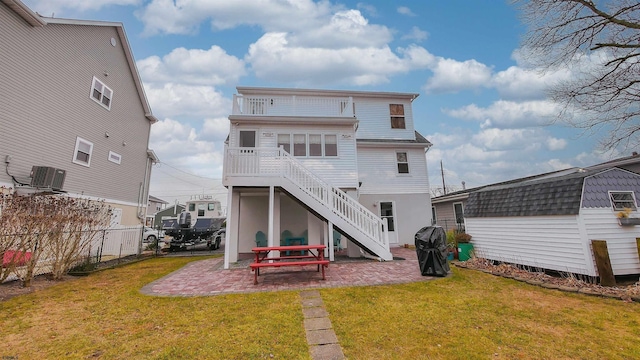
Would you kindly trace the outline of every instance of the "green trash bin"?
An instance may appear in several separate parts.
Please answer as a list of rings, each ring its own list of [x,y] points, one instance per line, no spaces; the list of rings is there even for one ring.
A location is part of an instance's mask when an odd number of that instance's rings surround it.
[[[469,243],[459,243],[458,246],[458,251],[459,261],[465,261],[471,258],[473,250],[473,244]]]

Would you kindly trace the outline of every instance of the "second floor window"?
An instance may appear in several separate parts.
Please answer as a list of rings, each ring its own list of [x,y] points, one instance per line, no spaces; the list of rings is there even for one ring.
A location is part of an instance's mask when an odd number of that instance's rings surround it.
[[[393,129],[405,129],[405,117],[404,108],[403,104],[389,104],[390,111],[391,127]]]
[[[335,134],[277,134],[277,147],[281,147],[287,152],[298,157],[338,157],[338,136]]]
[[[95,77],[93,77],[92,85],[91,98],[100,104],[108,110],[110,110],[112,95],[113,97],[113,91],[103,83]]]
[[[277,146],[280,147],[282,146],[283,148],[287,153],[291,153],[291,149],[290,142],[291,135],[289,134],[278,134],[277,137]]]
[[[325,141],[324,145],[325,151],[325,156],[337,156],[337,135],[324,135],[324,139]]]
[[[397,152],[396,155],[397,159],[397,163],[398,173],[401,174],[408,174],[409,172],[409,168],[407,154],[406,152]]]
[[[293,137],[293,143],[294,141],[293,150],[293,155],[296,156],[306,156],[306,135],[304,134],[294,134]]]
[[[317,157],[322,156],[322,146],[321,135],[319,134],[309,134],[309,156],[313,156]]]

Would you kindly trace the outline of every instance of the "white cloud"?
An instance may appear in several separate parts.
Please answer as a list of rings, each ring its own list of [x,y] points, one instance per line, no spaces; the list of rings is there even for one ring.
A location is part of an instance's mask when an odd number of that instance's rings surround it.
[[[570,71],[566,69],[545,73],[535,69],[527,69],[515,66],[512,66],[505,70],[497,73],[493,77],[491,85],[496,88],[503,99],[529,100],[532,99],[541,99],[545,98],[545,91],[550,87],[560,82],[569,80],[571,76]]]
[[[409,40],[414,40],[418,42],[425,41],[428,37],[428,32],[420,30],[417,26],[413,26],[410,32],[402,36],[402,39]]]
[[[142,10],[136,14],[145,25],[145,34],[150,35],[159,33],[178,34],[190,34],[196,32],[203,21],[210,20],[213,29],[227,29],[242,25],[257,25],[268,31],[289,31],[300,29],[317,27],[322,20],[339,8],[326,1],[315,2],[311,0],[282,1],[276,0],[262,0],[258,3],[253,0],[236,0],[232,1],[224,0],[196,0],[177,2],[170,0],[153,0]]]
[[[105,7],[116,5],[126,6],[129,5],[138,5],[143,2],[140,0],[94,0],[90,1],[84,0],[26,0],[25,3],[31,9],[37,12],[43,16],[52,16],[54,13],[57,18],[69,10],[82,12],[99,10]]]
[[[451,59],[438,58],[438,60],[432,68],[434,75],[428,79],[424,87],[425,91],[429,93],[456,92],[465,89],[472,89],[489,85],[491,78],[491,68],[472,59],[462,62]]]
[[[484,127],[512,128],[517,127],[548,125],[552,123],[559,110],[558,105],[550,101],[534,101],[518,102],[498,100],[485,109],[472,104],[456,109],[443,109],[444,113],[452,117],[467,120],[472,120],[481,121]]]
[[[432,56],[425,49],[415,46],[397,50],[404,57],[400,57],[387,46],[377,47],[333,49],[297,47],[290,44],[286,33],[266,33],[258,41],[250,46],[248,55],[245,59],[251,66],[257,77],[275,82],[291,82],[299,84],[311,84],[315,85],[331,83],[340,83],[354,85],[368,85],[388,82],[390,76],[426,66]]]
[[[236,84],[238,79],[246,73],[243,60],[227,54],[221,47],[213,45],[209,50],[177,48],[161,58],[157,56],[152,56],[138,61],[137,65],[143,80],[147,83],[179,82],[185,84],[208,85]]]
[[[335,13],[327,23],[317,28],[311,28],[296,32],[288,36],[291,45],[305,47],[319,47],[332,49],[358,47],[379,47],[384,46],[393,39],[391,33],[385,26],[369,24],[368,20],[357,10],[347,10]]]
[[[417,15],[411,11],[413,10],[405,6],[401,6],[397,8],[397,12],[400,14],[413,17]]]
[[[156,86],[152,84],[145,84],[145,90],[151,107],[157,118],[172,117],[179,117],[182,119],[201,119],[207,117],[212,117],[227,116],[231,111],[231,101],[226,98],[212,87],[208,86],[193,86],[170,83],[166,83],[161,86]]]
[[[220,178],[223,160],[223,139],[215,141],[208,140],[204,133],[204,129],[199,135],[196,129],[188,124],[167,118],[153,125],[151,129],[150,142],[150,147],[158,156],[161,162],[177,167],[185,171],[215,178]]]
[[[553,137],[551,137],[546,140],[546,143],[548,150],[553,151],[557,151],[565,149],[567,145],[567,141],[565,139],[561,139]]]
[[[228,118],[224,117],[220,117],[218,118],[205,119],[202,128],[201,132],[198,138],[199,139],[211,141],[224,141],[228,135],[230,128],[230,124]]]

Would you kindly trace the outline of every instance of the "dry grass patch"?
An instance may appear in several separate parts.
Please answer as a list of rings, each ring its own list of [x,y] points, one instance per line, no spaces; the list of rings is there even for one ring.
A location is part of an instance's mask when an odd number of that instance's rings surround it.
[[[351,359],[454,359],[458,358],[471,359],[623,359],[640,358],[640,343],[637,336],[640,332],[640,304],[540,288],[519,282],[465,269],[455,269],[452,277],[429,282],[377,287],[361,287],[321,290],[322,297],[339,340],[347,357]]]
[[[16,357],[20,359],[45,358],[76,358],[179,359],[218,358],[222,359],[309,358],[299,299],[297,292],[241,294],[207,297],[180,298],[176,297],[149,297],[138,292],[141,287],[199,258],[158,258],[116,269],[108,270],[74,281],[57,285],[44,290],[21,296],[0,303],[0,326],[4,338],[0,345],[0,357]]]

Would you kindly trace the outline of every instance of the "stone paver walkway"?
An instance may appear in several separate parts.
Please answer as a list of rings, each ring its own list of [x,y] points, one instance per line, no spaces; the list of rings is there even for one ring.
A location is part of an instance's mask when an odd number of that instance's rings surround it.
[[[191,263],[176,271],[143,287],[140,292],[148,295],[157,296],[207,296],[235,293],[288,290],[336,287],[381,285],[425,281],[434,278],[421,275],[415,250],[397,247],[391,249],[394,257],[405,259],[385,262],[380,262],[368,259],[352,259],[339,260],[330,264],[326,271],[326,280],[321,280],[321,275],[313,266],[272,268],[263,270],[258,278],[259,284],[253,285],[253,274],[249,268],[236,268],[228,270],[223,270],[223,259],[219,258],[204,260]]]
[[[339,360],[345,358],[336,335],[333,330],[332,325],[324,306],[320,293],[316,290],[305,290],[300,293],[304,318],[304,325],[307,341],[310,347],[311,356],[313,360]]]

